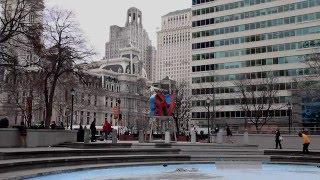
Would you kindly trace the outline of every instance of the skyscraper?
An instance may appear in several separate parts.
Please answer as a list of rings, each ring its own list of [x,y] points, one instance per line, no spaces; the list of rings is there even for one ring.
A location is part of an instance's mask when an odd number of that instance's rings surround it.
[[[147,68],[148,64],[150,67],[150,61],[152,61],[152,45],[150,40],[146,31],[143,27],[142,20],[142,12],[138,9],[134,7],[127,10],[127,19],[124,27],[120,27],[116,25],[111,26],[110,29],[109,42],[106,43],[105,48],[105,59],[111,59],[120,57],[120,49],[127,47],[131,45],[138,49],[140,52],[140,58],[143,60],[144,68],[147,72],[148,79],[151,79],[151,68]]]
[[[157,82],[168,76],[171,79],[178,81],[189,81],[191,54],[190,32],[191,28],[191,9],[185,9],[168,13],[168,14],[162,17],[162,26],[160,30],[157,35],[157,52],[156,68],[155,76]]]
[[[271,75],[277,79],[275,86],[278,92],[274,99],[275,105],[272,110],[272,119],[276,120],[275,124],[286,126],[291,113],[288,107],[292,102],[292,89],[296,89],[295,79],[311,74],[303,61],[305,56],[313,53],[315,48],[320,47],[320,0],[214,0],[193,0],[192,13],[192,94],[198,99],[193,102],[192,118],[202,126],[206,126],[207,115],[205,95],[215,94],[216,98],[214,104],[216,112],[214,120],[216,124],[227,124],[242,125],[246,113],[238,107],[244,102],[236,96],[238,90],[234,83],[239,80],[248,79],[258,82],[267,78]],[[301,117],[298,113],[294,120],[297,124],[303,122]],[[250,113],[260,113],[265,117],[264,108],[259,112]],[[297,107],[293,104],[292,111],[299,111]],[[261,100],[258,95],[255,101],[259,102]],[[257,95],[262,90],[256,89]],[[215,84],[214,88],[209,84]]]

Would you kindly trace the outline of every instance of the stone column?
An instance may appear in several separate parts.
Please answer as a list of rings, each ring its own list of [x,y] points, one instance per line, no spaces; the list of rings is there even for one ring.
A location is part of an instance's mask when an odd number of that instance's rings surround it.
[[[218,144],[222,144],[223,142],[223,129],[219,129],[219,132],[217,134],[217,142]]]
[[[196,135],[195,131],[191,131],[191,143],[196,143]]]
[[[118,130],[114,129],[112,131],[112,143],[115,143],[116,145],[117,141],[117,131]]]
[[[144,143],[144,132],[145,131],[141,130],[139,132],[139,143]]]
[[[245,130],[243,137],[243,144],[245,144],[245,145],[249,144],[249,138],[247,130]]]
[[[171,132],[167,131],[165,133],[165,143],[170,143],[171,141],[170,133]]]

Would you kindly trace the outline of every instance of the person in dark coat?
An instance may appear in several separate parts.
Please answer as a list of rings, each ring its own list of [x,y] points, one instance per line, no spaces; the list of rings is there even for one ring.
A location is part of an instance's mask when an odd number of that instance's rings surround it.
[[[9,126],[9,120],[6,118],[4,118],[0,120],[0,128],[8,128]]]
[[[54,120],[53,122],[50,126],[51,129],[56,129],[57,125],[56,127],[56,122]]]
[[[226,129],[227,139],[228,144],[229,143],[233,143],[232,138],[231,140],[232,136],[232,132],[229,126],[227,125]]]
[[[90,127],[91,133],[91,142],[95,142],[96,140],[96,124],[95,120],[91,123]]]
[[[278,145],[281,150],[282,148],[281,141],[282,137],[281,139],[281,134],[278,128],[276,131],[275,141],[276,145],[276,148],[274,149],[278,149]]]
[[[77,142],[84,142],[84,130],[81,124],[80,126],[77,133]]]

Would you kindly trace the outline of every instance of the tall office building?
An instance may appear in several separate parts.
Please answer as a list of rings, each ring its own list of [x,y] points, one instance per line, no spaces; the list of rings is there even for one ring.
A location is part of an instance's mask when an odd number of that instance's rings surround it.
[[[253,79],[258,80],[266,79],[269,74],[277,78],[277,96],[274,101],[278,105],[273,110],[273,123],[277,126],[287,126],[289,117],[291,112],[294,123],[302,123],[304,119],[301,115],[302,108],[301,104],[293,104],[292,89],[296,89],[296,78],[311,74],[303,60],[305,56],[313,53],[315,48],[320,47],[320,0],[193,0],[192,14],[192,93],[197,99],[193,103],[192,119],[201,126],[207,126],[207,115],[205,95],[215,93],[215,124],[243,125],[245,114],[239,107],[242,102],[236,94],[237,89],[234,82],[241,79]],[[288,104],[292,103],[292,111],[289,111]],[[262,115],[264,110],[261,110]]]
[[[142,20],[142,12],[138,9],[134,7],[127,10],[127,18],[126,22],[125,27],[120,27],[116,25],[111,26],[110,29],[109,42],[106,43],[105,48],[105,59],[111,59],[120,57],[120,49],[132,46],[136,47],[140,52],[140,57],[144,60],[143,65],[147,72],[148,79],[151,79],[151,68],[148,68],[152,62],[153,53],[152,49],[152,45],[148,35],[146,31],[143,27]]]
[[[191,8],[182,10],[171,12],[166,15],[162,17],[162,26],[161,31],[158,32],[157,36],[157,59],[155,64],[156,70],[155,81],[159,81],[163,79],[168,76],[171,79],[178,81],[189,81],[191,54],[191,42],[190,44],[191,36],[190,32],[191,28]]]

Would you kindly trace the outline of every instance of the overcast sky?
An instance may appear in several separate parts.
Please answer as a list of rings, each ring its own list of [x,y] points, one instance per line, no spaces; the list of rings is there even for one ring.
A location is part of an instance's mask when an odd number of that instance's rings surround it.
[[[183,9],[191,7],[191,0],[46,0],[47,6],[58,6],[61,8],[68,9],[74,11],[81,27],[85,34],[88,38],[89,42],[94,47],[98,54],[98,58],[102,58],[104,53],[104,45],[109,37],[109,27],[112,25],[124,26],[126,19],[126,13],[128,8],[132,7],[136,7],[142,11],[143,15],[143,27],[146,29],[153,44],[156,45],[156,34],[157,28],[160,28],[161,22],[161,16],[162,16],[172,11]]]

